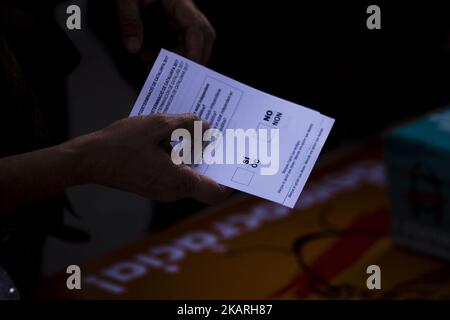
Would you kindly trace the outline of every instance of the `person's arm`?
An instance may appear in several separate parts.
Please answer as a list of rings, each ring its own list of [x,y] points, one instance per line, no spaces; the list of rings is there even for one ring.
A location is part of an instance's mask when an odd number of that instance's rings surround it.
[[[0,159],[0,217],[7,215],[18,208],[49,196],[75,185],[91,183],[99,184],[135,193],[153,200],[170,201],[190,197],[212,204],[228,194],[226,188],[199,174],[186,165],[174,165],[164,145],[168,144],[172,131],[177,128],[192,126],[193,120],[200,120],[192,115],[155,115],[153,116],[134,117],[121,120],[106,128],[53,147]]]

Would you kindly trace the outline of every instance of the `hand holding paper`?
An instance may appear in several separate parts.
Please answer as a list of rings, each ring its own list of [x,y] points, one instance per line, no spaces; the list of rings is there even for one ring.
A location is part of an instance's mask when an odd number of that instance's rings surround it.
[[[193,113],[209,123],[210,127],[218,129],[223,135],[223,163],[201,163],[194,169],[202,174],[226,186],[277,202],[290,207],[294,207],[335,120],[315,111],[262,92],[231,79],[169,51],[162,49],[129,116],[163,113],[179,114],[184,113]],[[243,133],[249,142],[252,138],[258,152],[252,154],[250,145],[239,152],[239,147],[233,146],[238,135]],[[217,148],[213,154],[217,155],[221,148]]]

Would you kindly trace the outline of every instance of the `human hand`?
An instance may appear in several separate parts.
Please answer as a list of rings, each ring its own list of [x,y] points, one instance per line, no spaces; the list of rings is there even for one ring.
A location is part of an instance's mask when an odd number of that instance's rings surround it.
[[[177,39],[176,52],[194,61],[204,64],[209,60],[212,48],[215,38],[215,32],[209,21],[199,10],[195,5],[192,0],[116,0],[119,18],[119,22],[122,40],[127,51],[134,54],[139,52],[142,49],[144,36],[144,25],[141,16],[141,10],[146,6],[156,1],[159,1],[168,18],[169,22],[175,31]]]
[[[192,131],[195,121],[201,120],[193,114],[177,115],[158,114],[157,115],[132,117],[121,120],[104,129],[68,142],[77,150],[81,150],[80,170],[84,176],[84,183],[95,183],[132,192],[153,200],[158,200],[166,202],[190,197],[206,203],[215,203],[228,195],[227,189],[208,178],[197,173],[190,167],[184,164],[176,165],[171,161],[170,152],[167,148],[173,130],[181,127]]]

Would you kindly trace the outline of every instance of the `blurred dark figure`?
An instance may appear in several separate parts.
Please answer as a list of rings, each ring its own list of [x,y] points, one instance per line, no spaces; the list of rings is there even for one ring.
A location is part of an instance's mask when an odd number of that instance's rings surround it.
[[[213,69],[262,90],[321,111],[337,120],[326,147],[330,149],[349,140],[372,134],[394,121],[448,102],[450,97],[449,21],[445,4],[428,2],[419,6],[400,1],[270,1],[205,0],[197,2],[200,8],[210,20],[216,31],[217,39],[210,62]],[[1,1],[0,8],[0,76],[1,82],[0,157],[31,151],[67,140],[64,77],[75,68],[79,58],[75,49],[52,19],[53,2],[19,1]],[[193,13],[194,19],[186,19],[193,11],[170,10],[159,1],[145,7],[130,6],[131,0],[118,13],[115,1],[88,1],[89,22],[98,37],[110,51],[125,78],[139,90],[160,47],[174,49],[201,63],[207,62],[211,48],[203,45],[201,53],[191,47],[182,45],[186,39],[195,39],[209,44],[214,36],[203,16]],[[68,206],[65,196],[61,194],[21,210],[0,224],[0,263],[23,290],[30,288],[39,271],[41,246],[46,236],[51,233],[81,240],[86,238],[73,230],[62,229],[62,209]],[[163,228],[200,207],[198,203],[159,205],[154,228]],[[367,30],[366,25],[366,7],[377,3],[381,9],[382,30]],[[124,17],[146,30],[138,41],[124,38],[132,26]],[[171,8],[182,0],[164,1]],[[168,37],[178,30],[178,38]],[[134,4],[152,2],[135,0]],[[195,25],[191,28],[188,21],[194,21]]]

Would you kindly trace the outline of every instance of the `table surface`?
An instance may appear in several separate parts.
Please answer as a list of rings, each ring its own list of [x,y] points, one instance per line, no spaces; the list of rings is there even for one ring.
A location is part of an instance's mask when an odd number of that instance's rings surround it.
[[[132,245],[117,250],[81,266],[84,281],[82,290],[67,290],[66,285],[67,275],[61,274],[47,280],[36,296],[43,298],[94,299],[149,299],[153,298],[188,299],[321,299],[326,298],[349,299],[450,298],[450,266],[443,261],[394,246],[390,239],[389,203],[386,192],[380,142],[372,141],[322,157],[300,198],[299,208],[291,209],[252,196],[242,195],[207,210],[164,231],[151,235]],[[366,270],[369,265],[378,265],[381,270],[381,290],[368,290],[366,283],[368,276]]]

